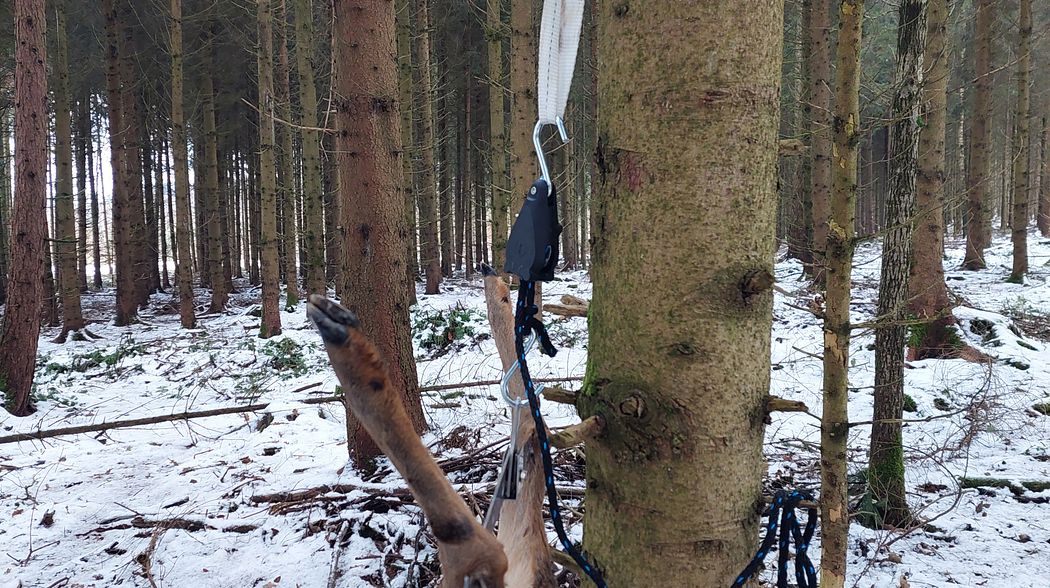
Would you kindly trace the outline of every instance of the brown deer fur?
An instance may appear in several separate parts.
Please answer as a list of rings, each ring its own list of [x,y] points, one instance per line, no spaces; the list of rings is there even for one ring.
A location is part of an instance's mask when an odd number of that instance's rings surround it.
[[[432,526],[442,567],[444,588],[462,588],[467,575],[487,588],[504,588],[507,559],[497,539],[480,525],[448,481],[414,431],[397,393],[391,389],[386,367],[375,346],[360,332],[358,319],[346,309],[318,295],[311,295],[307,311],[322,336],[333,367],[344,391],[345,400],[372,437],[402,475]]]

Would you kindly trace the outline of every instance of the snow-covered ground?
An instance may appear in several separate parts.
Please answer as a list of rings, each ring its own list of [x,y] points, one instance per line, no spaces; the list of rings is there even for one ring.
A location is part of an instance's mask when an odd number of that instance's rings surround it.
[[[432,581],[435,553],[420,514],[387,462],[363,477],[347,466],[344,420],[340,404],[305,404],[300,401],[332,394],[337,383],[303,307],[282,314],[285,334],[269,341],[257,340],[256,289],[236,294],[226,315],[201,317],[199,330],[184,332],[161,294],[139,327],[110,327],[112,292],[84,298],[98,341],[53,345],[54,329],[42,334],[36,393],[39,412],[23,420],[0,414],[0,435],[268,401],[267,410],[0,446],[0,588],[98,586],[327,587],[337,553],[338,586],[425,586]],[[1050,399],[1050,352],[1047,342],[1011,325],[1011,317],[1030,331],[1047,331],[1035,318],[1050,318],[1050,240],[1030,236],[1031,273],[1025,285],[1006,284],[1011,245],[1000,238],[989,251],[989,270],[980,273],[958,272],[963,243],[950,241],[946,267],[965,341],[998,360],[993,366],[956,360],[910,361],[906,389],[917,405],[904,431],[911,503],[932,525],[905,535],[853,526],[850,544],[850,582],[857,586],[900,586],[903,575],[911,586],[997,586],[1050,587],[1050,492],[995,488],[959,489],[962,476],[1050,482],[1050,419],[1031,408]],[[495,379],[501,374],[493,342],[488,339],[480,280],[455,280],[438,296],[422,297],[414,315],[420,383],[425,386]],[[494,475],[499,447],[485,447],[507,434],[507,417],[496,386],[441,389],[423,395],[432,430],[425,438],[463,492],[475,489],[482,509]],[[793,296],[777,294],[774,313],[772,393],[806,402],[814,415],[820,412],[822,329],[804,308],[809,298],[797,262],[785,261],[777,265],[778,280]],[[766,436],[770,486],[817,487],[818,421],[812,414],[776,414]],[[586,353],[586,320],[548,318],[559,354],[551,360],[534,352],[529,361],[536,377],[582,376]],[[852,341],[850,419],[857,422],[870,420],[874,354],[872,333],[863,333]],[[879,261],[878,244],[866,244],[856,254],[854,320],[872,319]],[[435,315],[463,319],[462,338],[444,352],[423,347]],[[588,276],[577,271],[545,286],[548,300],[568,293],[590,298]],[[868,427],[852,428],[852,472],[865,467]],[[545,403],[551,426],[575,422],[571,408]],[[560,471],[566,479],[580,472],[573,456],[565,454]],[[325,487],[330,491],[309,495],[266,495]],[[819,540],[812,557],[819,562]]]

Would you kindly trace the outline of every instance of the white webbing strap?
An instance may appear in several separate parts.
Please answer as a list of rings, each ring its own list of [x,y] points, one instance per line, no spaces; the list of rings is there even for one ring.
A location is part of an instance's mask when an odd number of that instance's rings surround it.
[[[572,81],[584,13],[584,0],[544,0],[538,49],[538,125],[555,124],[564,114]]]

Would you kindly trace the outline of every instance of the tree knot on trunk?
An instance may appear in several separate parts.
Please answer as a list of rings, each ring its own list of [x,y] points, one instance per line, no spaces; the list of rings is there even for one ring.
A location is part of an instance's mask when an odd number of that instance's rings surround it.
[[[771,289],[776,279],[769,270],[765,268],[748,270],[745,274],[740,282],[739,286],[744,304],[750,306],[755,302],[756,298],[765,292]]]

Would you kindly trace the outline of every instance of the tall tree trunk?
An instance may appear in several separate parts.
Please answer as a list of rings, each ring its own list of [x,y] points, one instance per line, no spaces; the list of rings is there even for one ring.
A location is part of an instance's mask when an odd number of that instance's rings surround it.
[[[1044,114],[1042,120],[1042,151],[1040,181],[1040,187],[1038,201],[1036,223],[1041,235],[1045,237],[1050,237],[1050,93],[1048,93],[1044,107]]]
[[[159,258],[159,250],[157,236],[157,228],[156,203],[154,189],[154,167],[159,167],[160,163],[153,159],[154,147],[149,126],[148,106],[143,98],[139,106],[141,120],[140,137],[142,168],[141,180],[143,184],[144,210],[144,219],[143,234],[139,237],[145,246],[143,253],[145,262],[144,275],[149,277],[146,287],[148,293],[159,291],[160,287]]]
[[[415,41],[412,55],[416,78],[414,111],[417,119],[419,157],[415,175],[419,186],[420,255],[426,278],[425,293],[429,295],[439,293],[441,277],[437,187],[434,179],[435,157],[434,114],[432,92],[430,47],[429,0],[415,0]]]
[[[927,322],[914,328],[913,351],[916,358],[941,357],[956,351],[951,341],[951,326],[954,322],[945,281],[943,264],[945,227],[944,212],[945,207],[947,88],[949,75],[948,60],[948,8],[946,0],[928,0],[928,32],[925,59],[926,78],[923,87],[925,106],[924,124],[919,132],[919,155],[915,205],[917,212],[916,229],[912,239],[912,261],[909,286],[909,307],[911,315]]]
[[[77,254],[78,286],[82,293],[88,290],[87,280],[87,253],[88,245],[87,222],[87,175],[88,171],[87,160],[87,152],[91,130],[90,107],[89,97],[86,93],[81,99],[76,101],[75,110],[76,114],[75,119],[74,148],[77,182],[76,190],[77,194]]]
[[[48,153],[47,81],[46,72],[46,25],[44,0],[17,0],[14,5],[15,55],[15,186],[11,224],[10,269],[7,300],[0,339],[0,374],[7,396],[5,407],[16,416],[26,416],[31,413],[30,394],[33,384],[40,327],[41,299],[44,293],[42,280],[44,256]]]
[[[123,327],[137,321],[137,305],[130,237],[129,185],[126,146],[125,112],[121,90],[119,20],[115,0],[102,0],[102,10],[106,25],[106,57],[107,61],[106,78],[112,176],[112,237],[117,258],[109,261],[114,269],[117,288],[115,325]]]
[[[509,187],[506,132],[506,85],[503,62],[503,43],[506,36],[506,27],[502,17],[503,0],[487,0],[486,11],[486,37],[487,43],[490,140],[489,150],[491,203],[492,213],[492,256],[493,266],[499,270],[503,267],[509,228],[509,217],[512,193]]]
[[[1022,284],[1028,271],[1027,235],[1029,220],[1028,207],[1029,165],[1030,100],[1032,11],[1032,0],[1019,0],[1019,28],[1017,78],[1017,94],[1016,126],[1013,139],[1013,198],[1011,232],[1013,251],[1012,271],[1007,281]]]
[[[157,136],[157,165],[155,169],[155,216],[157,220],[155,238],[158,242],[158,259],[161,283],[158,289],[165,292],[171,286],[168,272],[167,227],[168,223],[165,212],[165,203],[168,199],[166,198],[169,188],[167,181],[168,176],[167,171],[170,166],[170,162],[168,154],[168,142],[166,136],[166,130],[161,130]]]
[[[845,580],[849,523],[846,470],[849,345],[851,328],[849,311],[853,249],[855,244],[854,227],[858,174],[858,151],[860,131],[859,93],[860,85],[860,57],[864,0],[841,0],[836,65],[833,162],[833,188],[825,262],[826,272],[826,306],[824,328],[824,386],[821,434],[821,520],[823,527],[820,585],[824,588],[842,588]]]
[[[189,174],[183,88],[183,31],[182,0],[171,0],[171,20],[170,43],[171,65],[171,91],[172,155],[174,162],[174,185],[176,216],[175,220],[177,257],[176,278],[179,291],[180,322],[183,328],[194,328],[196,323],[192,281],[193,277],[191,237],[192,233],[189,188]]]
[[[408,291],[404,281],[406,257],[401,155],[393,4],[356,0],[334,0],[334,36],[336,70],[333,74],[336,117],[339,130],[337,144],[341,206],[345,220],[345,305],[361,318],[366,333],[389,363],[391,383],[402,395],[402,401],[417,432],[425,430],[408,319]],[[378,448],[347,409],[348,438],[352,457],[361,466],[379,454]]]
[[[103,286],[101,263],[102,240],[108,241],[105,231],[100,233],[100,203],[96,181],[96,177],[94,159],[96,143],[94,139],[95,132],[92,130],[87,146],[88,181],[90,192],[93,272],[93,289],[100,290]],[[102,162],[100,157],[99,166],[101,171]],[[101,218],[105,222],[105,215]]]
[[[920,108],[923,88],[924,52],[927,34],[927,0],[904,0],[899,5],[896,88],[891,111],[890,144],[891,189],[887,201],[887,228],[883,244],[877,316],[886,324],[880,325],[875,334],[875,375],[873,423],[870,445],[870,463],[868,471],[868,487],[877,512],[864,514],[872,516],[881,524],[899,527],[911,520],[905,490],[901,419],[904,393],[904,353],[907,329],[903,322],[907,317],[910,255],[913,217],[915,210]],[[939,12],[930,27],[943,27],[945,22]],[[943,117],[940,123],[940,156],[943,162]],[[931,45],[931,50],[943,49],[943,37],[938,48]]]
[[[537,176],[537,161],[532,139],[533,130],[538,117],[536,95],[537,71],[537,43],[535,29],[535,3],[530,0],[511,0],[510,19],[511,38],[510,43],[510,70],[511,114],[509,146],[511,179],[509,200],[515,203],[511,205],[515,210]]]
[[[419,249],[418,224],[416,220],[416,206],[417,200],[413,164],[417,151],[413,134],[414,109],[413,100],[413,0],[397,0],[395,4],[396,8],[399,102],[400,107],[402,142],[405,152],[402,161],[404,182],[403,187],[406,206],[406,222],[409,236],[406,272],[411,285],[409,289],[410,303],[417,303],[415,285],[419,276],[419,264],[418,257]]]
[[[601,415],[606,423],[604,435],[587,447],[588,488],[584,543],[612,586],[729,586],[754,553],[763,473],[763,402],[768,392],[777,155],[783,3],[746,0],[727,10],[718,2],[649,1],[646,10],[603,10],[599,15],[598,53],[603,73],[599,81],[598,180],[592,274],[594,283],[588,369],[580,401],[581,416]],[[692,24],[689,36],[666,34],[685,21]],[[634,92],[640,88],[664,106],[657,108]],[[710,96],[718,105],[696,106],[699,96]],[[700,300],[721,310],[697,313]],[[654,260],[638,272],[637,259]]]
[[[11,160],[12,156],[9,141],[11,127],[9,123],[9,110],[7,106],[0,108],[0,304],[6,304],[8,288],[8,273],[10,258],[10,233],[8,229],[11,221]]]
[[[995,18],[995,0],[977,0],[975,40],[975,88],[973,98],[973,112],[971,118],[971,163],[967,179],[969,220],[967,231],[966,251],[962,269],[977,270],[986,268],[984,252],[990,242],[992,204],[990,190],[992,179],[991,171],[992,141],[991,125],[993,112],[991,100],[992,82],[992,29]]]
[[[138,52],[135,25],[141,23],[130,0],[119,0],[120,35],[119,39],[120,69],[123,108],[125,113],[123,139],[125,144],[127,193],[126,225],[128,245],[130,249],[127,259],[130,264],[130,277],[134,300],[141,309],[148,305],[151,289],[147,228],[144,205],[142,152],[143,146],[141,139],[145,125],[145,111],[140,106],[141,82],[137,60]]]
[[[216,124],[216,94],[214,86],[214,57],[215,23],[206,23],[209,30],[205,35],[205,41],[203,49],[203,65],[201,75],[201,92],[203,107],[203,137],[204,141],[203,168],[204,235],[206,243],[205,250],[207,263],[202,263],[201,273],[207,273],[211,296],[209,312],[220,313],[224,311],[228,300],[228,294],[224,277],[222,243],[224,232],[221,225],[221,210],[224,198],[219,186],[218,139]]]
[[[81,304],[77,265],[77,238],[75,226],[73,183],[71,99],[68,55],[69,37],[66,25],[64,0],[55,4],[56,49],[53,65],[57,83],[54,89],[56,175],[55,180],[56,252],[62,308],[62,330],[57,340],[63,343],[72,331],[74,339],[83,339],[81,331],[84,327]]]
[[[287,41],[287,27],[286,0],[278,0],[276,18],[278,50],[276,104],[281,119],[287,122],[278,126],[279,150],[279,183],[280,202],[283,213],[281,235],[284,245],[285,253],[283,270],[286,290],[285,306],[288,311],[293,311],[299,302],[297,236],[297,192],[293,170],[295,157],[291,127],[287,123],[291,118],[290,70]]]
[[[300,124],[302,128],[303,204],[303,244],[305,251],[306,267],[305,290],[307,294],[326,294],[324,232],[322,203],[323,195],[320,141],[318,131],[318,103],[314,75],[314,31],[312,0],[295,0],[296,47],[300,116]]]
[[[810,122],[811,152],[810,190],[811,198],[813,277],[816,284],[822,287],[826,280],[825,252],[827,248],[832,192],[832,70],[831,25],[830,0],[809,0],[811,6],[808,31],[810,51],[808,57],[808,97],[805,108]]]
[[[259,96],[260,160],[259,172],[260,176],[260,245],[262,292],[262,317],[259,336],[264,339],[281,334],[281,324],[279,302],[280,295],[277,222],[277,172],[275,158],[275,135],[274,122],[275,102],[273,76],[273,12],[271,0],[259,0],[257,17],[259,46],[258,59],[259,80],[258,84]]]

